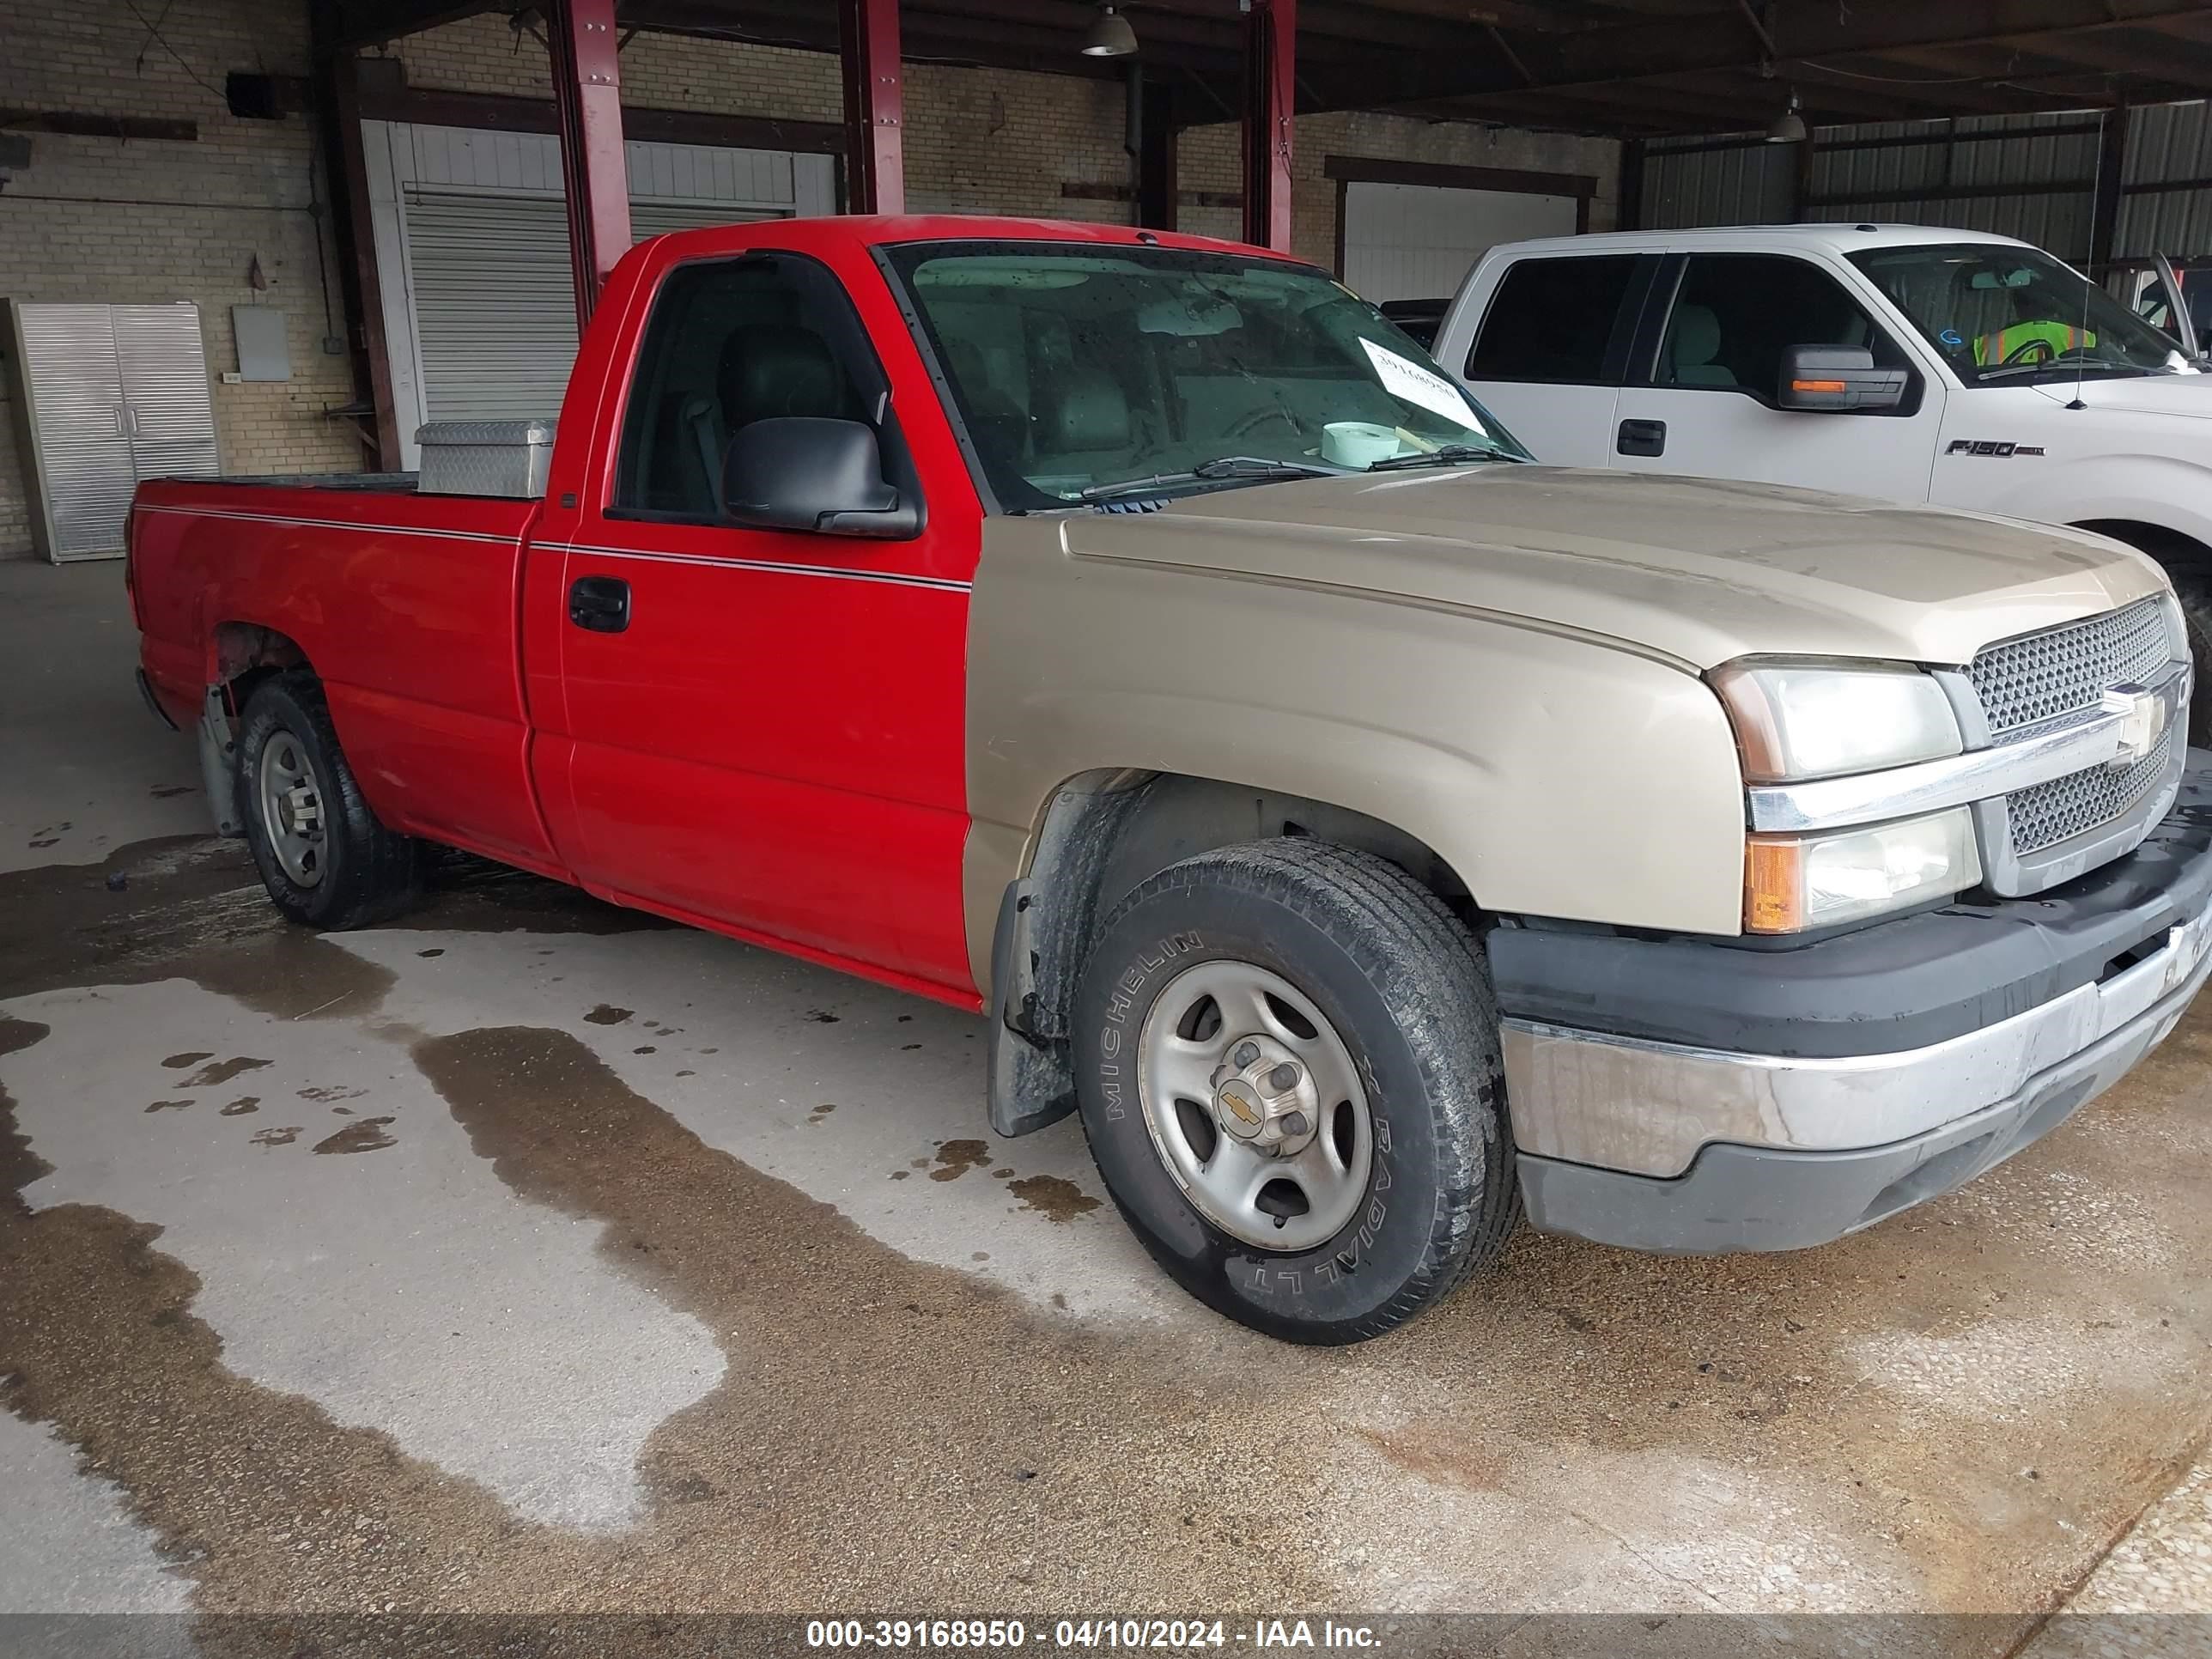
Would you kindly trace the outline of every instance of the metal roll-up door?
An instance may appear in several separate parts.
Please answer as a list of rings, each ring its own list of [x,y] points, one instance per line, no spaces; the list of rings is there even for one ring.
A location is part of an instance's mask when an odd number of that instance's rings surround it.
[[[578,340],[564,205],[557,198],[410,191],[404,209],[408,255],[428,421],[551,418],[557,416]]]
[[[553,418],[557,416],[578,342],[565,207],[558,198],[483,192],[444,192],[410,188],[405,203],[407,250],[428,421]],[[638,240],[670,231],[770,216],[685,204],[633,202],[632,232]]]

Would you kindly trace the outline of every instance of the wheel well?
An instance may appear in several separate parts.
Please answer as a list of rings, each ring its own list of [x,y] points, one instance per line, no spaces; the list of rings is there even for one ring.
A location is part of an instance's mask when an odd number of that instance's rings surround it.
[[[2203,573],[2212,572],[2212,548],[2197,538],[2165,526],[2144,521],[2120,519],[2082,520],[2075,526],[2109,536],[2142,551],[2171,572],[2183,570]]]
[[[1174,862],[1213,848],[1280,836],[1306,836],[1376,854],[1405,869],[1472,925],[1479,919],[1473,896],[1456,872],[1425,842],[1369,815],[1322,801],[1184,775],[1100,771],[1070,779],[1054,793],[1031,839],[1030,864],[1006,899],[993,954],[994,1048],[1019,1048],[1003,1065],[994,1056],[993,1123],[1005,1134],[1042,1127],[1073,1106],[1073,1079],[1066,1057],[1075,988],[1099,925],[1125,894]]]
[[[231,708],[239,709],[261,680],[288,668],[311,665],[304,651],[288,635],[258,624],[225,621],[213,631],[215,684],[229,687]]]

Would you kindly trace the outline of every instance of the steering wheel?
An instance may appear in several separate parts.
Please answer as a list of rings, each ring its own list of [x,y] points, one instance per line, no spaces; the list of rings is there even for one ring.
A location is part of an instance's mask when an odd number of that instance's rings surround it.
[[[2002,363],[2006,366],[2048,362],[2055,360],[2060,354],[2048,339],[2031,338],[2004,357]]]

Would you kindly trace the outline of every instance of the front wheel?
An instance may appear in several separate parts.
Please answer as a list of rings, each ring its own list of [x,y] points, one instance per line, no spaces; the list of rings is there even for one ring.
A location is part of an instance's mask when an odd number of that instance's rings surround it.
[[[1160,872],[1128,896],[1104,923],[1079,985],[1075,1042],[1082,1119],[1103,1178],[1127,1222],[1161,1267],[1200,1300],[1254,1329],[1302,1343],[1342,1344],[1379,1335],[1424,1310],[1497,1255],[1519,1215],[1492,995],[1477,940],[1436,896],[1382,859],[1312,839],[1285,838],[1205,853]]]
[[[264,681],[246,702],[238,739],[238,813],[265,887],[276,908],[290,921],[334,931],[388,920],[411,904],[420,887],[420,843],[384,827],[367,804],[341,749],[319,683],[306,671],[292,670]]]

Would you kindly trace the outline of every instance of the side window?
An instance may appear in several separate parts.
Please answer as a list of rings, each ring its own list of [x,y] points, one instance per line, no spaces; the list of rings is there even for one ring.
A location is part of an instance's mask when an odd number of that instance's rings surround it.
[[[645,332],[624,419],[611,514],[696,522],[720,521],[720,478],[730,438],[750,422],[774,416],[803,416],[862,420],[882,428],[887,416],[884,379],[843,287],[826,267],[799,255],[765,254],[679,265],[663,283]]]
[[[1832,276],[1803,259],[1780,254],[1692,255],[1686,264],[1654,368],[1653,381],[1660,386],[1742,390],[1769,404],[1774,402],[1784,350],[1793,345],[1850,345],[1869,347],[1877,366],[1911,368],[1911,362]]]
[[[1465,367],[1468,380],[1608,384],[1607,358],[1623,307],[1632,289],[1639,259],[1633,254],[1526,259],[1510,267],[1489,307]]]

